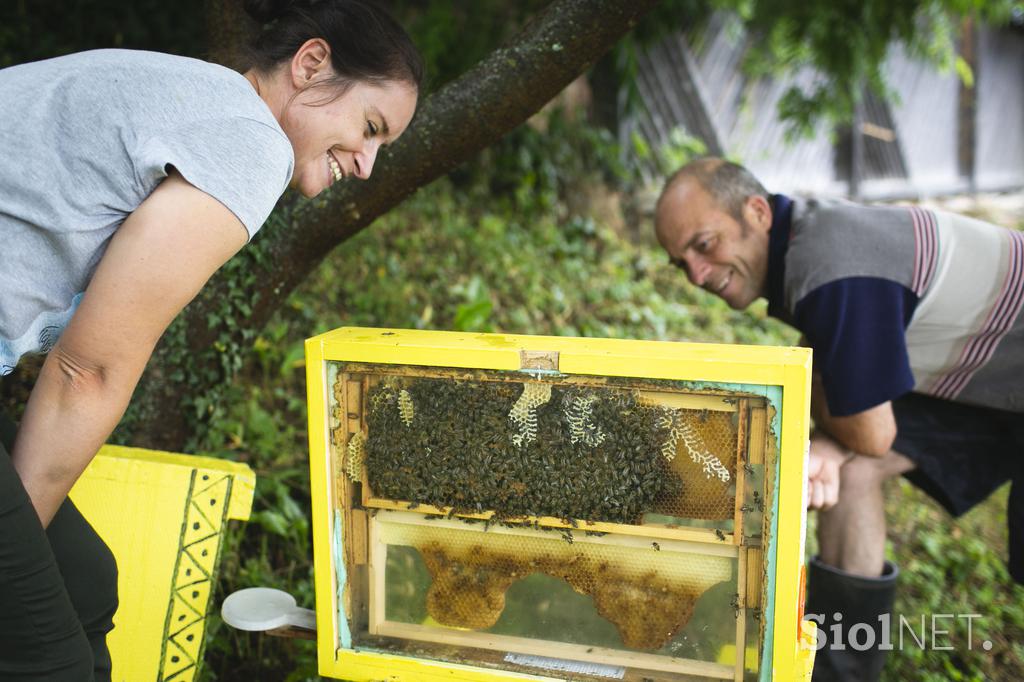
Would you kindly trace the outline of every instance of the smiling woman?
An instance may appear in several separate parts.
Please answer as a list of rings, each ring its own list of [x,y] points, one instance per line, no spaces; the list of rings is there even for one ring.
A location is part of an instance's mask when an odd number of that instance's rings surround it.
[[[423,70],[421,59],[401,28],[389,17],[367,4],[320,2],[309,3],[249,1],[245,8],[259,21],[269,24],[248,57],[252,67],[244,74],[263,99],[292,143],[295,165],[291,185],[307,197],[314,196],[334,182],[352,176],[362,179],[369,178],[379,148],[398,137],[407,127],[414,113]]]
[[[154,346],[168,324],[224,262],[255,235],[289,183],[310,198],[346,176],[369,177],[379,147],[399,137],[413,116],[422,74],[421,60],[404,31],[379,8],[359,0],[247,3],[264,28],[244,74],[194,59],[140,51],[99,50],[0,69],[0,254],[0,376],[10,373],[25,353],[48,353],[14,441],[0,444],[0,680],[110,680],[111,664],[105,641],[117,603],[116,568],[110,553],[65,495],[119,420]]]

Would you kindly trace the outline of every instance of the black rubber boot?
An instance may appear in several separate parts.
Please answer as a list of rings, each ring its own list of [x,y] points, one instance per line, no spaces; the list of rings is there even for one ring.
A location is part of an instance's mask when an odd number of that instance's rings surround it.
[[[825,644],[816,653],[812,681],[817,682],[877,682],[891,646],[891,625],[896,583],[899,572],[895,565],[886,561],[881,578],[871,578],[854,575],[825,564],[815,557],[809,565],[805,616],[817,622],[819,642],[825,637]],[[880,617],[886,614],[888,625],[884,631]]]

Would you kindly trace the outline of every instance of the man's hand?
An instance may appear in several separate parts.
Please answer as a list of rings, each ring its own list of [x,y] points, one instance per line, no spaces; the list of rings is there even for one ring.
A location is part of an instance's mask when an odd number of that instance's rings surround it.
[[[841,447],[834,439],[819,431],[811,434],[808,469],[808,509],[827,510],[834,506],[838,500],[840,484],[840,468],[855,454]]]

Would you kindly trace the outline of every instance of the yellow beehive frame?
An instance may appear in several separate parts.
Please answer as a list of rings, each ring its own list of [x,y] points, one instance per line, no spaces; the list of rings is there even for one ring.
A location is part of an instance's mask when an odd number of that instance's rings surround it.
[[[778,426],[779,461],[774,568],[774,605],[770,627],[772,633],[770,669],[762,668],[761,679],[808,680],[813,651],[806,645],[813,632],[800,618],[801,584],[806,506],[804,485],[808,424],[811,357],[809,349],[467,333],[389,329],[341,328],[306,341],[306,359],[319,670],[323,676],[352,680],[467,680],[556,679],[342,648],[337,645],[348,625],[339,621],[336,559],[333,555],[335,517],[339,507],[335,477],[344,475],[331,450],[327,363],[332,361],[514,371],[554,364],[561,374],[676,380],[740,387],[746,392],[761,386],[781,394],[781,420]]]

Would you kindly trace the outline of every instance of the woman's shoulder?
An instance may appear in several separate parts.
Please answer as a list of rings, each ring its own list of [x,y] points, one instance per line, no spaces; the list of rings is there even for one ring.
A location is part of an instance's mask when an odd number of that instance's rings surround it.
[[[104,48],[77,52],[7,67],[3,70],[48,70],[66,72],[74,72],[86,69],[106,69],[123,70],[133,68],[184,69],[205,66],[212,67],[217,66],[198,59],[166,53],[152,51],[120,48]]]
[[[134,93],[143,96],[151,96],[166,93],[168,97],[179,99],[190,91],[198,95],[237,92],[245,95],[247,84],[242,74],[226,67],[191,57],[150,51],[126,49],[96,49],[13,66],[0,71],[0,78],[8,82],[29,81],[60,83],[62,88],[94,93],[98,97],[105,97],[109,91],[129,96]]]
[[[188,79],[210,82],[218,86],[231,83],[237,87],[245,84],[244,79],[238,72],[223,66],[192,57],[151,51],[126,49],[99,49],[67,55],[51,60],[55,67],[73,72],[90,73],[93,77],[117,80],[123,79],[146,80],[153,85],[164,85],[172,88],[177,82]]]

